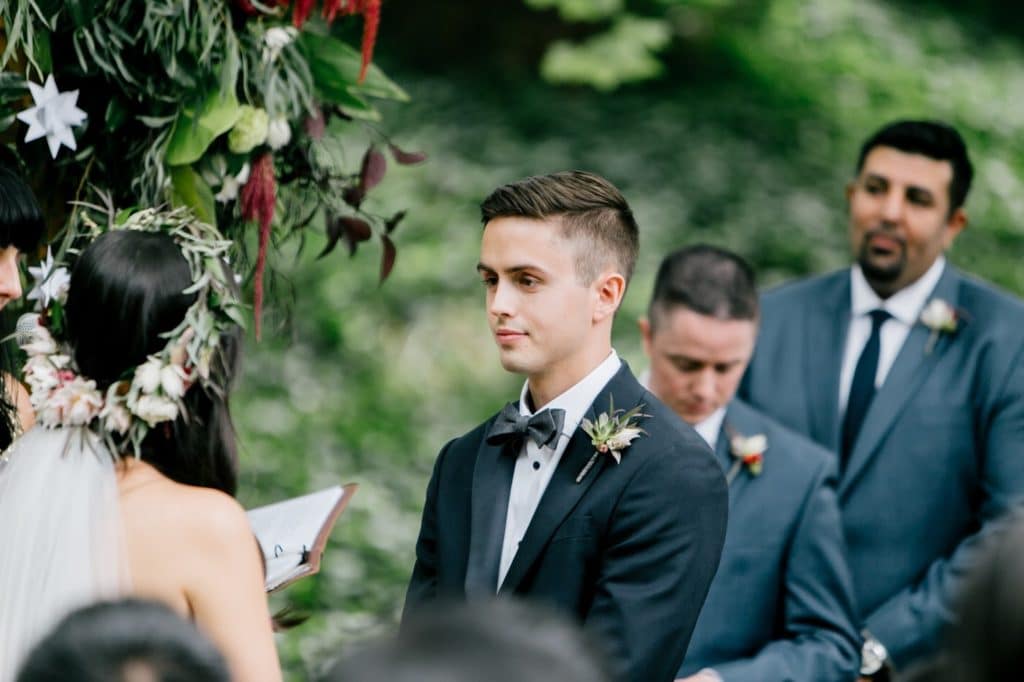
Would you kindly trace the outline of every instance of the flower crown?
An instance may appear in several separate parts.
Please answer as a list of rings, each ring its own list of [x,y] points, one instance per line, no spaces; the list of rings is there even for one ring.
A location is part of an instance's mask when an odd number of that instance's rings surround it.
[[[86,427],[102,435],[113,452],[122,452],[129,443],[136,457],[140,455],[140,445],[151,427],[188,415],[182,398],[197,381],[207,390],[221,394],[226,388],[217,385],[210,370],[221,336],[234,325],[244,326],[240,304],[226,261],[231,242],[222,238],[215,228],[197,219],[187,208],[168,210],[147,209],[114,215],[111,210],[105,228],[83,213],[81,220],[86,230],[66,237],[56,263],[49,251],[45,262],[31,271],[37,282],[27,298],[37,300],[39,312],[24,314],[18,323],[17,341],[28,356],[24,371],[37,421],[45,427]],[[197,295],[180,324],[162,336],[168,340],[163,349],[110,385],[104,394],[97,388],[95,381],[79,374],[66,343],[60,341],[64,324],[64,306],[71,277],[61,255],[79,252],[71,247],[79,236],[91,241],[103,231],[128,230],[163,233],[172,237],[189,265],[192,283],[183,293]]]

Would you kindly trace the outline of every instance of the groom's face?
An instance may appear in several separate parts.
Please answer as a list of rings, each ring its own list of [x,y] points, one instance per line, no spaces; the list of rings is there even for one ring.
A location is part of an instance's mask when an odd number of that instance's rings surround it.
[[[573,363],[594,334],[593,318],[596,301],[594,287],[581,282],[577,275],[574,243],[563,236],[557,218],[543,220],[515,217],[503,217],[490,220],[484,229],[478,271],[485,287],[489,325],[499,350],[501,363],[506,370],[536,378],[570,376],[578,370]]]

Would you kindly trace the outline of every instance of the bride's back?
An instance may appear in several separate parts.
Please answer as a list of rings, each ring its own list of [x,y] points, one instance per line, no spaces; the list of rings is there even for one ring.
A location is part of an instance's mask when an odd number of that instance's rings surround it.
[[[107,512],[95,515],[100,527],[119,526],[123,556],[117,560],[128,568],[127,590],[135,596],[160,600],[198,624],[226,655],[235,679],[277,681],[280,677],[263,583],[262,557],[243,510],[233,497],[236,486],[236,452],[227,399],[236,365],[240,329],[234,324],[218,322],[182,330],[188,315],[208,300],[186,292],[210,272],[195,273],[179,242],[168,233],[127,229],[104,233],[84,250],[73,270],[64,315],[64,337],[82,383],[94,382],[97,401],[106,396],[103,412],[76,422],[70,416],[80,395],[54,409],[52,393],[41,391],[46,400],[35,407],[63,414],[61,425],[90,424],[97,429],[93,446],[82,446],[72,427],[62,441],[77,444],[73,457],[84,462],[104,459],[91,456],[101,449],[108,464],[93,466],[97,488],[109,479]],[[51,451],[54,438],[66,429],[43,429],[48,435],[28,433],[25,439]],[[191,340],[214,341],[197,352],[190,345],[186,362],[173,359]],[[22,456],[20,471],[42,470]],[[205,308],[206,321],[224,311]],[[71,576],[76,568],[56,568]],[[51,457],[51,466],[68,469]],[[42,357],[44,363],[59,356]]]

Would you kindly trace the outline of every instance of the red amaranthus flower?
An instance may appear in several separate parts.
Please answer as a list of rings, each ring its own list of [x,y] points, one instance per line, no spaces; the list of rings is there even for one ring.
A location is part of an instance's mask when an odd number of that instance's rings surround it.
[[[368,67],[371,61],[376,39],[380,18],[381,0],[362,0],[361,7],[364,23],[361,48],[362,52],[362,62],[358,82],[362,83],[365,78]],[[359,0],[350,0],[354,3]]]
[[[258,341],[261,336],[261,317],[264,293],[263,281],[271,224],[274,216],[276,200],[276,180],[272,154],[268,152],[263,154],[253,162],[249,179],[241,191],[241,212],[244,220],[259,220],[259,234],[257,259],[254,284],[254,319],[255,335]]]
[[[292,10],[292,15],[293,25],[297,28],[301,28],[311,13],[316,0],[295,0]]]

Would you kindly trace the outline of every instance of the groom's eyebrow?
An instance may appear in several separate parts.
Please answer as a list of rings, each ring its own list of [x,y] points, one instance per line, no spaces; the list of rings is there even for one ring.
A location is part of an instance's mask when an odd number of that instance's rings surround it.
[[[541,273],[545,272],[537,266],[533,265],[516,265],[505,268],[502,272],[507,275],[517,274],[522,272],[529,271]],[[477,264],[476,270],[480,273],[498,274],[498,271],[482,262]]]

